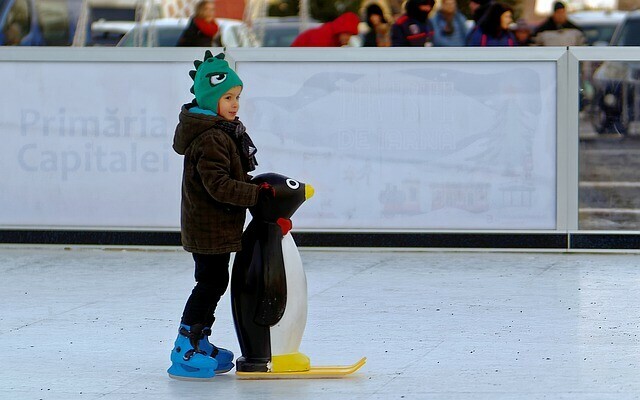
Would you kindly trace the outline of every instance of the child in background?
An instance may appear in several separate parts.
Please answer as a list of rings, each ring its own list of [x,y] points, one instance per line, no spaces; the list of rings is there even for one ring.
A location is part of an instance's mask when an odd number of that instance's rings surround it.
[[[194,81],[192,89],[196,99],[190,104],[184,105],[181,110],[172,148],[179,154],[184,156],[181,215],[181,236],[184,249],[192,254],[195,264],[195,286],[185,305],[178,336],[171,354],[172,364],[168,371],[171,377],[185,379],[211,379],[217,373],[228,372],[233,366],[233,353],[210,343],[208,339],[214,320],[214,313],[218,302],[228,286],[230,253],[240,250],[242,232],[247,208],[256,204],[261,196],[272,195],[272,189],[266,184],[260,187],[250,183],[249,172],[255,169],[257,164],[255,154],[257,150],[237,116],[243,83],[224,59],[224,53],[214,57],[208,50],[203,61],[195,61],[196,71],[189,72]]]

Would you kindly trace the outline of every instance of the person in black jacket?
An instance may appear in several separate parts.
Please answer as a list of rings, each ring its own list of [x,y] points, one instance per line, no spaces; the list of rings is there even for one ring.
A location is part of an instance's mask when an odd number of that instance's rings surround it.
[[[424,46],[428,47],[433,45],[432,41],[434,32],[433,26],[431,22],[428,18],[430,12],[435,4],[435,0],[408,0],[405,5],[406,13],[398,18],[392,28],[392,46]]]
[[[214,1],[208,0],[203,0],[196,5],[195,14],[181,35],[176,46],[185,47],[212,47],[220,46],[219,34],[219,28],[215,21],[215,10]]]
[[[584,45],[586,41],[585,35],[579,27],[571,23],[568,19],[565,4],[559,1],[555,1],[553,8],[553,14],[541,25],[537,29],[532,40],[538,45],[545,46],[577,46]]]

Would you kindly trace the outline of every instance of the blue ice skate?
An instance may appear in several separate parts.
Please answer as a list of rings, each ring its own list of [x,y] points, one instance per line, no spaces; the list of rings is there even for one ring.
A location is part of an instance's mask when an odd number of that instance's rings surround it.
[[[199,342],[204,338],[202,325],[196,325],[189,327],[185,325],[181,325],[171,355],[172,366],[167,370],[169,376],[176,379],[199,380],[207,380],[215,377],[215,371],[218,367],[218,362],[213,358],[199,348]]]
[[[226,349],[218,347],[209,342],[208,338],[211,334],[211,328],[206,326],[203,330],[204,337],[198,342],[199,349],[203,351],[207,354],[216,359],[218,366],[215,370],[216,373],[225,373],[231,370],[234,366],[233,362],[234,354],[230,351]]]

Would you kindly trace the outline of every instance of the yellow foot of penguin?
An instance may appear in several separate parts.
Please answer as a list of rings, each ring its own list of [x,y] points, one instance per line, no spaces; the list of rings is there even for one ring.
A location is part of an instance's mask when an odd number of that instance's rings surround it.
[[[360,369],[366,362],[366,358],[364,357],[357,362],[351,365],[337,366],[310,366],[307,370],[299,371],[286,371],[276,372],[272,370],[271,372],[248,372],[236,371],[237,377],[241,379],[321,379],[340,378],[353,373]]]

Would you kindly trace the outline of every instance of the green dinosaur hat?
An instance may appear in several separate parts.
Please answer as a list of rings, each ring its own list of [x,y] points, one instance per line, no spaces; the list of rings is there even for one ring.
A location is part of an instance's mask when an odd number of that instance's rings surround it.
[[[196,101],[199,107],[213,112],[217,115],[218,103],[219,99],[231,88],[237,86],[244,86],[238,75],[232,70],[224,59],[224,53],[220,53],[214,57],[211,52],[207,49],[203,61],[197,60],[194,61],[195,70],[190,71],[190,75],[194,82],[191,91],[195,96]]]

